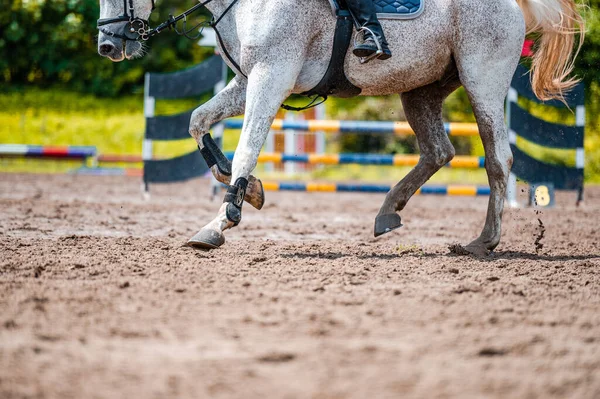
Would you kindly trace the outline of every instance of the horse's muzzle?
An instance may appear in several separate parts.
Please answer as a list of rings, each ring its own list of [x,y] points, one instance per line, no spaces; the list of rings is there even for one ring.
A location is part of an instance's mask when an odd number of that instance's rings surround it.
[[[118,62],[123,60],[125,58],[124,53],[124,48],[123,41],[119,40],[116,40],[112,37],[101,34],[98,41],[98,54],[109,59],[114,62]]]

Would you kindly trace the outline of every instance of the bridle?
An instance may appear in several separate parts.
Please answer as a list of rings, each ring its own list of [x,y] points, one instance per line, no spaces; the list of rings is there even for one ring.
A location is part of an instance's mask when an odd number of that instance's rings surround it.
[[[111,18],[98,19],[97,24],[97,28],[103,33],[109,36],[125,40],[136,41],[144,41],[166,29],[174,28],[177,33],[192,39],[197,38],[188,36],[193,30],[204,23],[201,23],[192,28],[187,29],[185,25],[189,15],[202,8],[214,0],[207,0],[196,5],[177,16],[170,15],[169,19],[155,28],[151,29],[148,21],[135,16],[133,4],[133,0],[123,0],[124,13],[120,16]],[[125,28],[123,34],[112,32],[102,27],[104,26],[121,22],[126,22]],[[216,25],[232,8],[239,0],[233,0],[229,7],[223,13],[218,19],[214,18],[206,24],[212,27],[216,30]],[[178,31],[176,25],[182,18],[184,21],[184,27],[182,31]],[[152,10],[155,10],[155,0],[151,0],[152,4]]]
[[[125,40],[148,40],[150,36],[149,33],[151,32],[148,21],[135,16],[133,4],[133,0],[123,0],[124,13],[120,16],[111,18],[98,19],[97,24],[98,29],[103,33],[107,35]],[[121,22],[127,22],[123,35],[103,29],[102,27],[113,23],[118,23]],[[155,10],[155,0],[152,0],[152,10]]]

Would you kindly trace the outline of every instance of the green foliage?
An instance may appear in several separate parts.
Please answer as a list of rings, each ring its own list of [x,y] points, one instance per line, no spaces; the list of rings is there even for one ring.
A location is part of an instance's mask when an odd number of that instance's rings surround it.
[[[1,93],[0,98],[0,143],[22,143],[42,145],[90,145],[97,146],[101,152],[139,154],[144,130],[144,120],[142,106],[142,95],[125,96],[117,101],[106,99],[99,99],[92,95],[81,95],[80,93],[51,90],[30,89],[24,93]]]
[[[143,59],[115,64],[97,55],[96,26],[99,11],[98,0],[6,0],[0,10],[0,100],[0,142],[15,142],[45,144],[86,144],[99,145],[104,152],[126,152],[139,153],[143,124],[141,92],[143,85],[143,76],[146,71],[162,72],[179,70],[202,61],[212,50],[198,47],[196,43],[167,32],[153,38],[147,55]],[[587,35],[582,49],[577,59],[575,73],[586,83],[586,181],[600,181],[600,0],[588,0],[584,10],[587,26]],[[340,100],[332,98],[328,103],[328,112],[333,119],[405,120],[398,96],[385,98]],[[367,147],[390,153],[412,152],[416,143],[413,137],[400,140],[380,137],[348,136],[342,144],[346,151],[363,152]],[[466,93],[461,89],[449,96],[444,108],[444,120],[471,122],[473,117]],[[194,0],[170,0],[159,4],[150,21],[153,26],[195,4]],[[476,138],[452,138],[459,154],[482,155],[481,142]],[[118,100],[100,101],[92,96],[82,96],[72,91],[111,97],[119,96]],[[226,137],[230,150],[235,146],[234,134]],[[168,113],[170,105],[159,105],[157,110]],[[32,87],[54,89],[32,91]],[[193,18],[205,18],[200,15]]]
[[[581,78],[589,89],[594,82],[600,82],[600,0],[587,0],[587,6],[581,7],[586,23],[586,34],[584,43],[576,61],[576,65],[575,74]]]
[[[332,98],[329,102],[327,110],[328,115],[333,119],[348,120],[364,120],[405,121],[406,118],[404,114],[399,96],[391,97],[377,97],[342,99]],[[355,153],[368,152],[405,153],[413,153],[416,149],[416,140],[414,136],[403,137],[401,138],[385,135],[345,134],[339,138],[339,151]]]
[[[0,42],[0,85],[27,86],[34,85],[39,87],[60,86],[104,96],[114,96],[120,94],[141,91],[145,71],[169,71],[182,69],[202,60],[211,49],[201,49],[194,41],[183,39],[176,35],[165,33],[152,39],[152,50],[143,59],[132,62],[114,63],[97,55],[97,36],[96,21],[99,16],[98,0],[39,0],[35,1],[17,0],[8,0],[8,5],[0,8],[0,24],[2,31]],[[167,19],[169,14],[175,14],[192,5],[188,0],[171,0],[168,5],[162,5],[153,13],[150,23],[155,25]]]

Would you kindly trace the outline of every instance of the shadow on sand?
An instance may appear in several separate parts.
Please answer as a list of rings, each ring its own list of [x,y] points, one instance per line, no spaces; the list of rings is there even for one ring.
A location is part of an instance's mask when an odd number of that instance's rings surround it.
[[[406,251],[395,254],[378,254],[374,253],[368,254],[363,254],[321,251],[313,253],[301,252],[286,253],[279,255],[283,258],[314,259],[324,259],[333,260],[345,257],[354,257],[358,259],[389,260],[400,259],[407,256],[413,257],[426,258],[463,257],[467,257],[486,262],[491,262],[501,260],[528,260],[537,261],[560,262],[579,260],[590,260],[594,259],[600,261],[600,254],[585,254],[563,255],[539,254],[520,251],[511,251],[493,252],[487,256],[461,255],[450,252],[445,253],[425,252],[418,250],[413,251]]]

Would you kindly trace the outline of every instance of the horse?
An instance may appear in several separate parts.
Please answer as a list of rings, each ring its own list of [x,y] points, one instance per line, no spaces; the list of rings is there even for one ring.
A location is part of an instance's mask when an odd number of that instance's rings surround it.
[[[437,171],[454,157],[455,150],[445,132],[442,117],[442,103],[447,96],[463,85],[472,106],[485,152],[485,165],[490,187],[490,195],[484,227],[479,236],[463,248],[470,254],[487,255],[500,243],[502,215],[512,158],[504,115],[504,101],[520,57],[525,35],[531,32],[538,33],[531,69],[533,91],[541,100],[560,99],[577,81],[569,76],[584,35],[584,22],[574,0],[426,0],[425,9],[419,17],[411,20],[381,20],[394,57],[385,61],[375,59],[365,64],[349,52],[343,65],[347,79],[366,96],[400,94],[406,118],[416,134],[420,152],[418,164],[388,192],[375,219],[375,237],[402,226],[399,214],[416,191]],[[216,216],[188,241],[188,245],[207,249],[219,247],[225,243],[224,231],[240,224],[243,200],[260,209],[265,201],[261,181],[251,175],[274,118],[282,103],[293,93],[304,93],[317,85],[327,70],[331,57],[336,20],[328,0],[209,0],[195,6],[205,6],[219,24],[219,48],[235,76],[224,89],[192,113],[189,130],[217,180],[230,186]],[[99,23],[98,52],[114,61],[134,58],[144,53],[137,36],[128,34],[141,27],[139,34],[148,38],[147,21],[154,6],[154,0],[100,0],[100,11],[103,23]],[[244,114],[244,124],[232,164],[226,160],[210,136],[209,129],[221,120]]]

